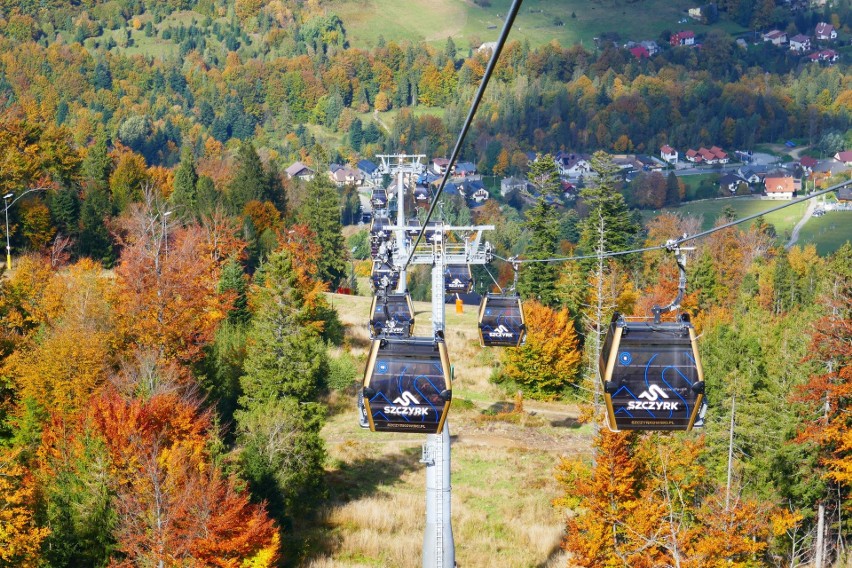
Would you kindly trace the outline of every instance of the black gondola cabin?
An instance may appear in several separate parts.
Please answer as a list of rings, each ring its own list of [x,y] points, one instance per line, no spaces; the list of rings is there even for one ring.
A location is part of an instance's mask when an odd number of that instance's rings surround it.
[[[599,361],[606,403],[609,427],[613,430],[691,430],[701,409],[704,393],[704,382],[694,330],[685,314],[676,322],[628,321],[616,313],[609,327]]]
[[[386,287],[389,290],[396,288],[399,281],[399,272],[395,270],[390,264],[381,260],[374,260],[371,276],[371,283],[375,291]]]
[[[451,403],[452,393],[449,362],[444,341],[430,338],[412,338],[403,340],[388,340],[382,339],[373,341],[367,364],[363,386],[364,400],[371,431],[398,432],[409,432],[431,434],[441,433]]]
[[[520,297],[516,295],[489,294],[484,296],[480,305],[478,324],[481,346],[516,347],[522,343],[526,333],[524,316]]]
[[[445,291],[448,293],[469,293],[473,288],[473,280],[469,265],[449,265],[445,267],[444,277]]]
[[[397,294],[388,294],[384,297],[378,295],[373,297],[371,308],[370,330],[372,337],[397,338],[409,338],[415,322],[413,308],[409,294]]]

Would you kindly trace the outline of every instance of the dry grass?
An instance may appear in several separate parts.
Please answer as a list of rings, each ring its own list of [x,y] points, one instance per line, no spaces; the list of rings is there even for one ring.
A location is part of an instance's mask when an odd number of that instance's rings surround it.
[[[525,403],[524,420],[482,420],[484,410],[511,406],[502,393],[488,382],[496,352],[479,348],[475,309],[466,305],[464,314],[456,314],[450,305],[447,314],[447,345],[455,371],[454,393],[466,393],[477,404],[452,409],[452,521],[458,566],[463,568],[518,567],[552,568],[567,566],[567,556],[559,549],[564,523],[562,512],[552,508],[551,501],[560,494],[553,471],[560,455],[588,452],[588,435],[572,423],[573,409],[557,403],[533,408]],[[321,526],[309,537],[319,546],[301,565],[306,568],[420,567],[425,513],[425,471],[419,460],[423,437],[407,434],[371,433],[357,427],[355,403],[342,394],[333,399],[333,411],[323,432],[329,454],[330,499],[322,515]],[[366,324],[370,298],[334,296],[333,301],[345,325],[353,354],[365,352],[368,339]],[[431,329],[429,304],[415,303],[417,333],[427,334]]]

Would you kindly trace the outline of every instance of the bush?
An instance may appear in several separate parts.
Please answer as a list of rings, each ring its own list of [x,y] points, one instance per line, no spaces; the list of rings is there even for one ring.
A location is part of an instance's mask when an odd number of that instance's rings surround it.
[[[328,385],[330,390],[335,391],[345,391],[351,388],[361,374],[361,366],[355,358],[351,354],[344,352],[338,358],[329,358],[329,366]]]

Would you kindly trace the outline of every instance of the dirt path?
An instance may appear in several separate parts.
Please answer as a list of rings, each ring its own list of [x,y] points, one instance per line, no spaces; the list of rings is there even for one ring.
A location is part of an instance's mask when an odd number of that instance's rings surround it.
[[[387,132],[390,133],[391,131],[390,129],[384,121],[379,117],[378,110],[374,110],[373,115],[374,120]]]
[[[799,237],[800,231],[811,217],[816,207],[816,200],[810,200],[802,218],[795,226],[792,232],[789,242],[785,245],[785,249],[788,250],[795,245]]]

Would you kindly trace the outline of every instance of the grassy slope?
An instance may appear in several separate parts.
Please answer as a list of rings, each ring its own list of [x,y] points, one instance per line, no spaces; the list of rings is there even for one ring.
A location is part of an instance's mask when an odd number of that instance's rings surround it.
[[[386,39],[424,41],[442,45],[447,37],[452,37],[458,47],[467,48],[472,39],[484,42],[496,40],[511,2],[507,0],[491,0],[491,7],[483,8],[465,0],[363,0],[349,1],[339,0],[331,6],[346,24],[348,38],[353,46],[374,47],[380,35]],[[555,39],[562,45],[581,43],[590,48],[593,44],[593,38],[606,31],[617,31],[624,40],[656,39],[664,29],[675,30],[683,28],[695,29],[698,34],[708,29],[693,22],[682,24],[677,23],[695,3],[688,0],[640,0],[636,2],[621,0],[526,0],[511,32],[510,39],[527,40],[533,45],[539,45]],[[555,25],[558,19],[564,25]]]
[[[588,453],[588,427],[577,428],[573,408],[554,404],[536,404],[536,415],[523,414],[519,423],[483,419],[482,409],[503,397],[488,381],[491,359],[498,354],[478,347],[474,307],[459,316],[450,306],[447,312],[447,342],[455,372],[454,390],[457,403],[450,417],[453,451],[452,457],[453,527],[458,565],[468,567],[515,566],[564,567],[567,558],[557,549],[562,533],[562,516],[549,503],[559,493],[553,475],[559,456]],[[373,433],[358,428],[353,395],[338,398],[323,433],[329,452],[330,499],[320,527],[306,528],[300,536],[313,543],[313,554],[305,566],[316,568],[378,566],[419,567],[425,517],[425,472],[419,461],[423,436]],[[353,354],[364,355],[368,344],[366,324],[370,298],[329,295],[347,327],[347,335]],[[431,328],[429,304],[415,302],[417,332],[424,335]],[[460,399],[477,400],[477,404],[463,404]]]
[[[829,211],[824,216],[816,218],[812,217],[801,231],[798,245],[815,244],[820,255],[826,255],[832,253],[845,243],[852,240],[852,211]]]

